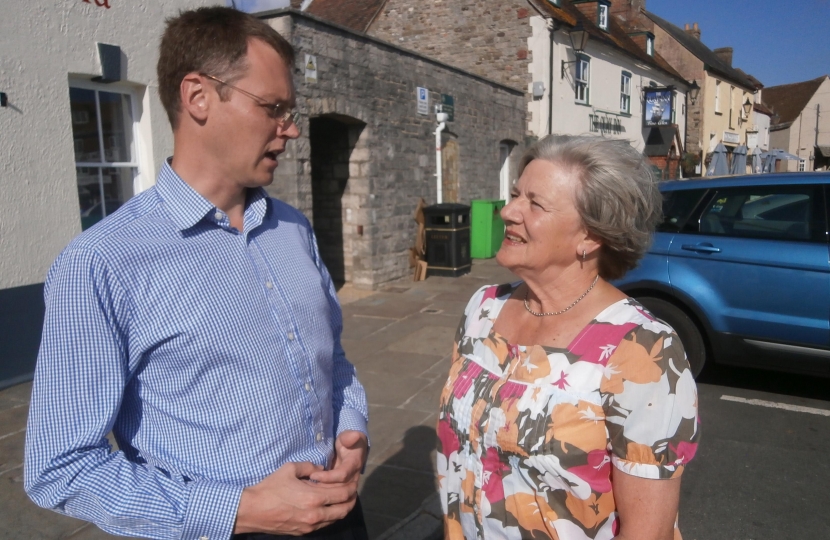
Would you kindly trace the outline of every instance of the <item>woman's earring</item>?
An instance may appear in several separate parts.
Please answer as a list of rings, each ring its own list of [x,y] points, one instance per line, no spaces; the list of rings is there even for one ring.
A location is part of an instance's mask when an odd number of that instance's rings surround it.
[[[586,257],[586,250],[583,249],[582,258],[583,261],[585,261]]]

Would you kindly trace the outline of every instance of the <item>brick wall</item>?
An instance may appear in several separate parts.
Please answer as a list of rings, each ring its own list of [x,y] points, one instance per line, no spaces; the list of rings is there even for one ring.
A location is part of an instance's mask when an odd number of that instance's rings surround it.
[[[467,0],[460,2],[443,0],[423,2],[412,2],[408,0],[388,0],[383,9],[369,29],[369,34],[423,54],[526,92],[531,81],[528,69],[530,56],[527,45],[531,32],[528,18],[536,13],[527,2],[506,0]]]
[[[342,260],[337,260],[347,280],[363,288],[374,288],[383,283],[409,275],[408,248],[415,244],[416,224],[412,215],[421,196],[430,204],[436,201],[434,130],[437,126],[433,109],[443,92],[455,97],[455,119],[447,128],[458,144],[459,201],[466,204],[476,198],[497,198],[499,194],[499,141],[508,140],[520,143],[524,140],[526,114],[524,93],[360,34],[356,34],[300,13],[290,12],[267,19],[296,49],[295,81],[302,136],[289,144],[277,170],[270,193],[301,209],[327,235],[342,229]],[[317,145],[312,153],[311,119],[330,119],[328,130],[345,129],[350,137],[345,144],[332,145],[331,152],[340,154],[326,158],[327,148]],[[420,86],[430,90],[430,115],[416,114],[416,88]],[[317,81],[305,80],[305,54],[316,55]],[[325,162],[338,169],[331,174],[312,174],[312,154],[316,163]],[[315,196],[339,196],[340,216],[330,201],[315,201]],[[327,188],[313,190],[312,179],[329,183]],[[327,248],[329,258],[338,255]],[[513,153],[522,153],[521,145]],[[341,229],[331,220],[339,220]]]

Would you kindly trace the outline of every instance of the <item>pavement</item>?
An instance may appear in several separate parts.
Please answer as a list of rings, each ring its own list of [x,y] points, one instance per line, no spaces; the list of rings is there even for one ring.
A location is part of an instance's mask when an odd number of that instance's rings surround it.
[[[372,448],[359,489],[370,538],[374,540],[430,540],[442,537],[441,511],[436,492],[435,469],[435,431],[438,400],[448,371],[453,338],[465,305],[474,291],[486,284],[502,283],[516,279],[510,273],[489,260],[474,260],[471,273],[456,278],[432,276],[421,282],[402,280],[388,284],[377,291],[365,291],[346,286],[339,291],[344,317],[343,346],[367,392],[370,411],[369,428]],[[31,382],[0,390],[0,539],[57,539],[90,540],[114,538],[90,524],[36,507],[25,495],[22,484],[22,459]]]

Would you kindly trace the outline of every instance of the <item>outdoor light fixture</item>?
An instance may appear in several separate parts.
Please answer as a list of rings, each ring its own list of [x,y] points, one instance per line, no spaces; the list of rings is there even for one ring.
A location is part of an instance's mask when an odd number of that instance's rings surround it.
[[[0,107],[7,107],[8,103],[8,101],[7,94],[3,92],[0,92]]]
[[[747,97],[745,102],[743,105],[743,109],[745,116],[746,119],[749,119],[749,116],[753,106],[748,97]]]
[[[588,32],[585,29],[581,22],[577,22],[575,26],[571,29],[569,36],[573,50],[575,54],[581,53],[584,49],[587,43],[589,36]],[[566,65],[575,64],[580,60],[578,59],[572,61],[568,61],[562,60],[561,69],[561,78],[564,78]]]
[[[687,94],[692,104],[695,104],[700,92],[700,87],[694,79],[690,86]]]

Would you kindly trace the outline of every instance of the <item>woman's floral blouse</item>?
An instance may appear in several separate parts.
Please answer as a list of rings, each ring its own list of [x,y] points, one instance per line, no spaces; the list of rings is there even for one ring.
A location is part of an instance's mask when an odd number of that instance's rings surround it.
[[[458,330],[450,374],[442,393],[439,422],[438,468],[447,539],[499,538],[610,539],[619,531],[610,472],[612,465],[628,474],[651,479],[677,478],[695,453],[699,436],[696,387],[681,344],[674,331],[629,297],[606,308],[565,349],[511,344],[491,329],[502,307],[519,283],[481,288],[470,300]]]

